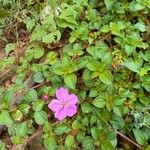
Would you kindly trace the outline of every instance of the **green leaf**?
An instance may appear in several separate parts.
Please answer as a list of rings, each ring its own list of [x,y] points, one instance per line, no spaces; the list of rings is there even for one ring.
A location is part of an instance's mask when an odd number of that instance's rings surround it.
[[[63,67],[61,63],[60,62],[56,62],[58,63],[53,64],[52,69],[51,67],[52,72],[58,75],[63,75],[64,73],[64,71],[62,67]]]
[[[40,58],[44,55],[44,51],[43,47],[33,44],[29,45],[29,46],[27,50],[27,54],[26,52],[27,57],[29,57],[28,60],[31,56],[31,60],[34,56],[35,59],[39,59]]]
[[[4,101],[10,104],[12,101],[13,98],[14,100],[14,89],[11,89],[11,88],[7,90],[4,96]]]
[[[97,12],[95,9],[88,9],[90,10],[86,11],[86,17],[88,20],[92,20],[96,18]]]
[[[28,31],[31,31],[35,25],[35,21],[32,17],[32,19],[29,17],[28,17],[23,21],[26,23],[26,27]]]
[[[18,136],[12,136],[11,139],[12,143],[17,145],[22,144],[23,144],[23,140],[24,142],[23,138],[22,138]]]
[[[150,149],[150,145],[146,146],[145,150],[149,150]]]
[[[64,77],[64,81],[67,86],[72,89],[75,89],[76,88],[77,78],[75,74],[69,74]]]
[[[16,111],[12,113],[12,118],[16,121],[20,121],[22,119],[23,115],[21,111],[19,110]]]
[[[87,102],[86,102],[81,105],[81,109],[83,113],[91,113],[93,111],[93,107]]]
[[[50,64],[54,64],[57,60],[57,53],[56,53],[52,51],[53,52],[49,52],[47,55],[46,63]]]
[[[123,103],[126,99],[127,98],[117,96],[117,97],[114,98],[113,103],[116,105],[122,105]]]
[[[101,61],[105,64],[106,64],[110,65],[112,62],[112,57],[111,53],[107,52],[105,54],[104,52],[103,58],[102,56]]]
[[[78,69],[81,69],[85,67],[88,62],[87,57],[79,57],[81,58],[77,60],[76,63]]]
[[[26,101],[31,102],[37,100],[38,98],[36,90],[32,89],[30,89],[30,91],[26,94],[24,98],[25,98]]]
[[[98,140],[98,139],[100,136],[100,130],[97,128],[95,127],[91,129],[91,133],[92,137],[96,140]]]
[[[101,146],[101,150],[107,150],[105,149],[110,150],[115,150],[112,145],[111,142],[104,140],[103,139]]]
[[[49,150],[55,150],[56,148],[56,142],[55,137],[51,136],[49,137],[44,138],[44,143],[45,147]]]
[[[83,78],[85,85],[89,87],[93,87],[94,82],[93,81],[92,79],[91,81],[91,71],[90,71],[87,69],[85,69],[83,73]]]
[[[94,88],[92,89],[90,89],[89,97],[96,97],[98,95],[98,91]]]
[[[55,37],[54,37],[53,33],[51,33],[42,37],[42,42],[47,43],[51,43],[55,41]]]
[[[42,83],[44,81],[44,77],[42,73],[40,72],[36,72],[38,73],[34,74],[33,78],[34,82],[38,83]]]
[[[99,75],[100,80],[104,83],[108,85],[111,85],[113,81],[113,77],[110,71],[107,70],[105,71]]]
[[[138,29],[142,32],[145,32],[146,31],[146,27],[144,23],[143,22],[140,22],[136,23],[134,27]]]
[[[125,125],[125,121],[123,120],[124,119],[116,115],[114,115],[111,120],[112,121],[110,121],[113,127],[113,128],[118,129],[122,129]]]
[[[33,107],[33,110],[36,111],[41,111],[45,103],[43,100],[39,100],[37,101],[36,101],[32,103]]]
[[[91,126],[92,125],[96,123],[98,118],[99,117],[95,114],[91,117],[90,122]]]
[[[113,99],[107,99],[106,104],[106,109],[107,107],[108,111],[111,111],[114,105],[113,101],[111,100]]]
[[[9,112],[4,110],[4,112],[3,110],[0,114],[0,124],[3,125],[9,126],[9,125],[13,124],[13,121],[11,117],[10,116]]]
[[[43,132],[46,132],[44,133],[51,131],[52,127],[51,129],[51,123],[47,120],[43,125]]]
[[[136,48],[133,46],[127,45],[126,43],[125,48],[125,50],[127,54],[128,55],[132,55],[130,54],[134,53]]]
[[[43,124],[47,121],[48,117],[47,113],[43,111],[37,111],[34,113],[34,117],[35,121],[38,125],[42,125]]]
[[[85,136],[85,133],[81,131],[82,132],[78,132],[77,137],[76,136],[78,143],[81,143],[83,140]]]
[[[72,128],[75,129],[84,129],[84,127],[79,121],[75,120],[72,124]]]
[[[58,31],[55,31],[49,34],[42,37],[42,42],[47,43],[52,43],[57,41],[60,40],[61,36],[61,35],[60,31],[56,30]]]
[[[105,25],[101,27],[100,30],[101,32],[106,33],[110,31],[110,29],[109,25]]]
[[[37,59],[41,58],[44,54],[44,49],[40,47],[35,47],[34,52],[34,58]]]
[[[131,1],[131,3],[129,5],[130,10],[133,11],[139,11],[144,9],[144,6],[143,6],[135,1]]]
[[[43,36],[47,34],[44,26],[38,24],[35,28],[31,36],[31,41],[40,41]]]
[[[127,61],[122,64],[123,65],[127,67],[127,68],[134,72],[139,72],[139,68],[141,68],[133,61]]]
[[[82,142],[82,146],[84,150],[94,150],[95,146],[94,145],[94,141],[91,137],[87,136],[86,136]]]
[[[74,136],[70,135],[67,135],[66,139],[65,140],[65,146],[70,147],[72,147],[74,144]]]
[[[148,44],[143,42],[143,39],[141,38],[139,33],[135,32],[134,31],[131,35],[127,35],[127,38],[126,36],[125,40],[129,45],[133,45],[132,46],[141,48],[146,49],[148,46]]]
[[[1,7],[0,8],[0,19],[2,19],[7,16],[8,16],[9,12],[9,10],[4,7],[5,8]],[[10,4],[6,2],[10,2],[9,1],[5,1],[2,3],[6,4]]]
[[[101,58],[103,61],[104,54],[105,56],[108,52],[107,53],[108,47],[105,42],[101,41],[99,41],[95,43],[95,46],[90,46],[86,48],[88,49],[86,49],[89,54],[95,59],[97,59]],[[94,61],[95,60],[91,61],[94,62]],[[109,61],[108,59],[107,61]]]
[[[57,1],[56,0],[52,0],[47,2],[50,4],[50,7],[51,5],[53,10],[57,5]]]
[[[58,26],[62,28],[64,28],[68,27],[74,30],[78,25],[76,21],[77,13],[77,12],[74,8],[74,6],[68,5],[64,5],[63,8],[63,10],[62,10],[60,15],[59,16],[56,21]]]
[[[104,2],[108,11],[109,10],[111,9],[113,4],[115,1],[113,0],[104,0]]]
[[[5,50],[7,54],[10,54],[8,53],[12,51],[15,50],[16,46],[16,45],[17,44],[10,43],[6,45]]]
[[[147,144],[147,139],[145,133],[143,132],[139,129],[133,129],[133,132],[136,140],[139,144],[143,145]]]
[[[5,143],[0,140],[0,149],[2,150],[6,150],[5,145]]]
[[[120,21],[116,22],[110,22],[110,26],[112,34],[122,37],[124,37],[124,33],[123,35],[122,31],[125,27],[125,26],[123,21]]]
[[[82,125],[84,126],[88,126],[89,125],[89,121],[88,117],[84,117],[82,120]]]
[[[90,62],[86,64],[86,66],[90,71],[94,71],[98,70],[99,63],[95,61],[90,61]]]
[[[106,100],[100,97],[95,98],[92,102],[92,103],[95,107],[102,108],[105,106],[106,102]]]
[[[62,124],[63,125],[57,125],[59,126],[55,127],[54,132],[56,135],[60,135],[66,132],[68,128],[67,126]]]
[[[121,117],[123,114],[123,108],[120,106],[114,106],[113,109],[114,113],[119,116]]]
[[[19,105],[19,110],[25,115],[29,112],[30,106],[31,105],[26,104],[23,104]]]
[[[16,135],[20,137],[25,137],[27,133],[27,122],[26,121],[24,122],[19,124],[16,128]]]

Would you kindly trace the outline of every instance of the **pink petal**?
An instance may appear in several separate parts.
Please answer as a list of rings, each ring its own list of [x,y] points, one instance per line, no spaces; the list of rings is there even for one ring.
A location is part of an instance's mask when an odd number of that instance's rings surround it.
[[[70,94],[66,100],[67,100],[67,103],[68,105],[72,105],[73,103],[73,105],[77,103],[78,101],[78,97],[74,94]]]
[[[56,118],[61,121],[62,120],[66,118],[67,117],[66,110],[63,108],[61,109],[56,112],[55,113],[55,118]]]
[[[67,116],[71,117],[75,114],[77,113],[77,106],[73,105],[69,106],[65,108],[67,115]]]
[[[48,106],[53,112],[55,112],[62,108],[63,107],[60,101],[56,99],[55,99],[51,101]]]
[[[60,87],[62,88],[59,88],[56,92],[56,97],[59,98],[57,99],[61,101],[65,101],[67,98],[69,94],[68,90],[64,88]]]

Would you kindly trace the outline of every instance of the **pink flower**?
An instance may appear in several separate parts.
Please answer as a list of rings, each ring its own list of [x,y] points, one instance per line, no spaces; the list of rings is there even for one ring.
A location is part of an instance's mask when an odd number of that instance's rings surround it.
[[[72,117],[73,115],[77,113],[77,107],[76,105],[78,101],[78,97],[74,94],[69,94],[68,90],[64,88],[60,87],[62,88],[57,89],[56,94],[57,99],[53,99],[49,104],[48,106],[54,113],[55,111],[55,118],[59,119],[57,120],[62,120],[68,116],[68,117]]]

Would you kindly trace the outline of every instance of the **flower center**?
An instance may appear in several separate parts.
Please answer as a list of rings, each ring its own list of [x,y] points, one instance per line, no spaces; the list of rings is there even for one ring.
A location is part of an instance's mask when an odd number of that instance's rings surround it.
[[[63,101],[62,106],[63,104],[63,108],[67,105],[66,101]]]

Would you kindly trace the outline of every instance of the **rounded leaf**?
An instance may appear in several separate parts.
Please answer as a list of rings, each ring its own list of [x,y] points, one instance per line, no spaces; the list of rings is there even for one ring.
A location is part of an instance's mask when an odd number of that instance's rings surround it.
[[[64,77],[64,81],[67,86],[72,89],[75,89],[77,81],[77,78],[75,74],[69,74]]]
[[[42,111],[36,111],[34,115],[34,118],[37,124],[40,125],[44,124],[47,120],[48,118],[48,114],[47,116],[46,112]]]
[[[65,145],[68,147],[72,147],[74,143],[74,137],[72,135],[68,135],[65,140]]]
[[[54,137],[53,136],[49,136],[51,137],[48,137],[44,139],[44,143],[45,147],[49,150],[55,150],[56,148],[56,141]]]
[[[98,97],[96,98],[92,101],[92,103],[95,107],[102,108],[105,106],[106,102],[106,100],[102,98]]]
[[[100,80],[104,83],[108,85],[111,85],[113,80],[113,76],[110,71],[107,70],[105,71],[101,74],[99,76]]]
[[[33,77],[34,82],[38,83],[42,83],[44,81],[44,77],[42,73],[41,72],[37,72],[39,73],[36,73]]]

